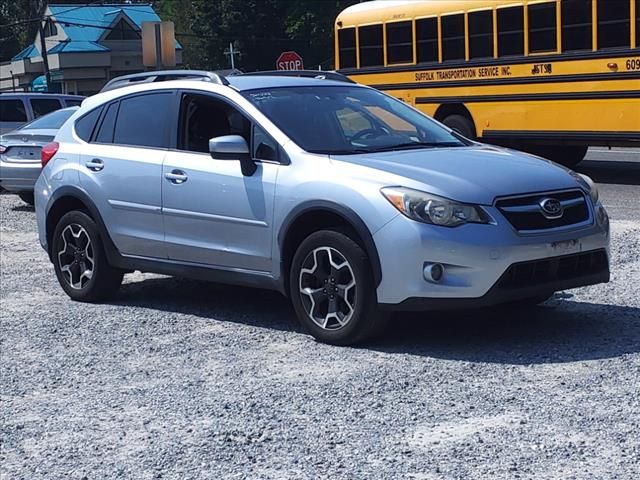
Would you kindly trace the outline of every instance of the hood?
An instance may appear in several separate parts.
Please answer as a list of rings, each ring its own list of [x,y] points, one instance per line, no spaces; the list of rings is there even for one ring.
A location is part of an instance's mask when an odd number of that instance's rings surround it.
[[[367,154],[332,156],[332,160],[351,164],[355,164],[389,173],[410,180],[404,183],[402,178],[395,178],[388,186],[403,186],[422,190],[465,203],[491,205],[496,197],[580,187],[578,183],[565,167],[543,159],[524,153],[497,147],[479,145],[470,147],[440,148],[386,152]]]

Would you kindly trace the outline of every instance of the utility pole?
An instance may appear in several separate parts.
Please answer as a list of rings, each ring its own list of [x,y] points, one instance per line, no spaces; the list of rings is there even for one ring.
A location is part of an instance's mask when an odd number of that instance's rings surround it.
[[[223,52],[225,56],[229,56],[230,60],[231,68],[235,70],[235,55],[241,56],[242,54],[240,51],[235,49],[232,41],[231,43],[230,41],[229,48],[227,49]]]

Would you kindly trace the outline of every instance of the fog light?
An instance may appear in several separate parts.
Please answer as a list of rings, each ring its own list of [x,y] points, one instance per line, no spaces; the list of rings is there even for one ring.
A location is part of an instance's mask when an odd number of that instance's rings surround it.
[[[439,283],[444,275],[444,265],[437,263],[434,264],[430,263],[425,263],[423,270],[423,275],[426,280],[433,283]]]

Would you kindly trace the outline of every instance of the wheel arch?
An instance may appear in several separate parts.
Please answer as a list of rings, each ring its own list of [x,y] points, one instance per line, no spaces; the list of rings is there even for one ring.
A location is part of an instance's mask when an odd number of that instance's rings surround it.
[[[363,220],[351,208],[328,201],[311,201],[298,206],[289,213],[282,224],[278,238],[278,246],[280,250],[280,275],[283,292],[288,294],[289,271],[294,254],[301,242],[311,233],[328,228],[341,228],[346,229],[352,239],[365,250],[369,259],[376,288],[380,284],[382,277],[380,259],[371,233]]]
[[[434,118],[440,122],[443,122],[448,116],[455,115],[459,115],[463,116],[469,120],[473,126],[474,130],[474,134],[477,139],[478,135],[478,128],[471,113],[465,104],[461,103],[444,103],[439,106],[434,114]]]
[[[55,191],[50,200],[46,216],[46,227],[47,251],[51,259],[52,253],[53,234],[58,223],[63,216],[67,213],[74,210],[81,210],[88,214],[95,222],[98,228],[107,256],[110,261],[115,260],[118,255],[117,250],[110,237],[99,211],[87,193],[79,187],[73,186],[67,186],[59,188]]]

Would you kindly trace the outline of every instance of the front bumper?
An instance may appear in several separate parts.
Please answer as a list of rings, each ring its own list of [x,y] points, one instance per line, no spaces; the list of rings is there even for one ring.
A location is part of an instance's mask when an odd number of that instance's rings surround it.
[[[400,215],[386,225],[373,236],[378,249],[383,275],[377,290],[378,301],[384,309],[416,310],[489,306],[591,284],[607,282],[609,278],[609,221],[605,209],[599,204],[594,208],[593,223],[577,229],[565,229],[528,235],[519,235],[497,210],[486,208],[497,222],[489,225],[469,224],[454,228],[445,228],[415,222]],[[591,269],[579,269],[567,275],[556,275],[552,265],[549,276],[534,275],[520,283],[504,288],[504,278],[516,265],[532,262],[549,266],[539,260],[554,259],[558,265],[563,258],[600,251],[604,262]],[[423,273],[424,265],[437,262],[444,266],[444,274],[440,282],[426,281]]]
[[[41,171],[41,164],[38,162],[18,162],[0,160],[0,186],[5,189],[12,192],[16,192],[33,191],[35,183]]]

